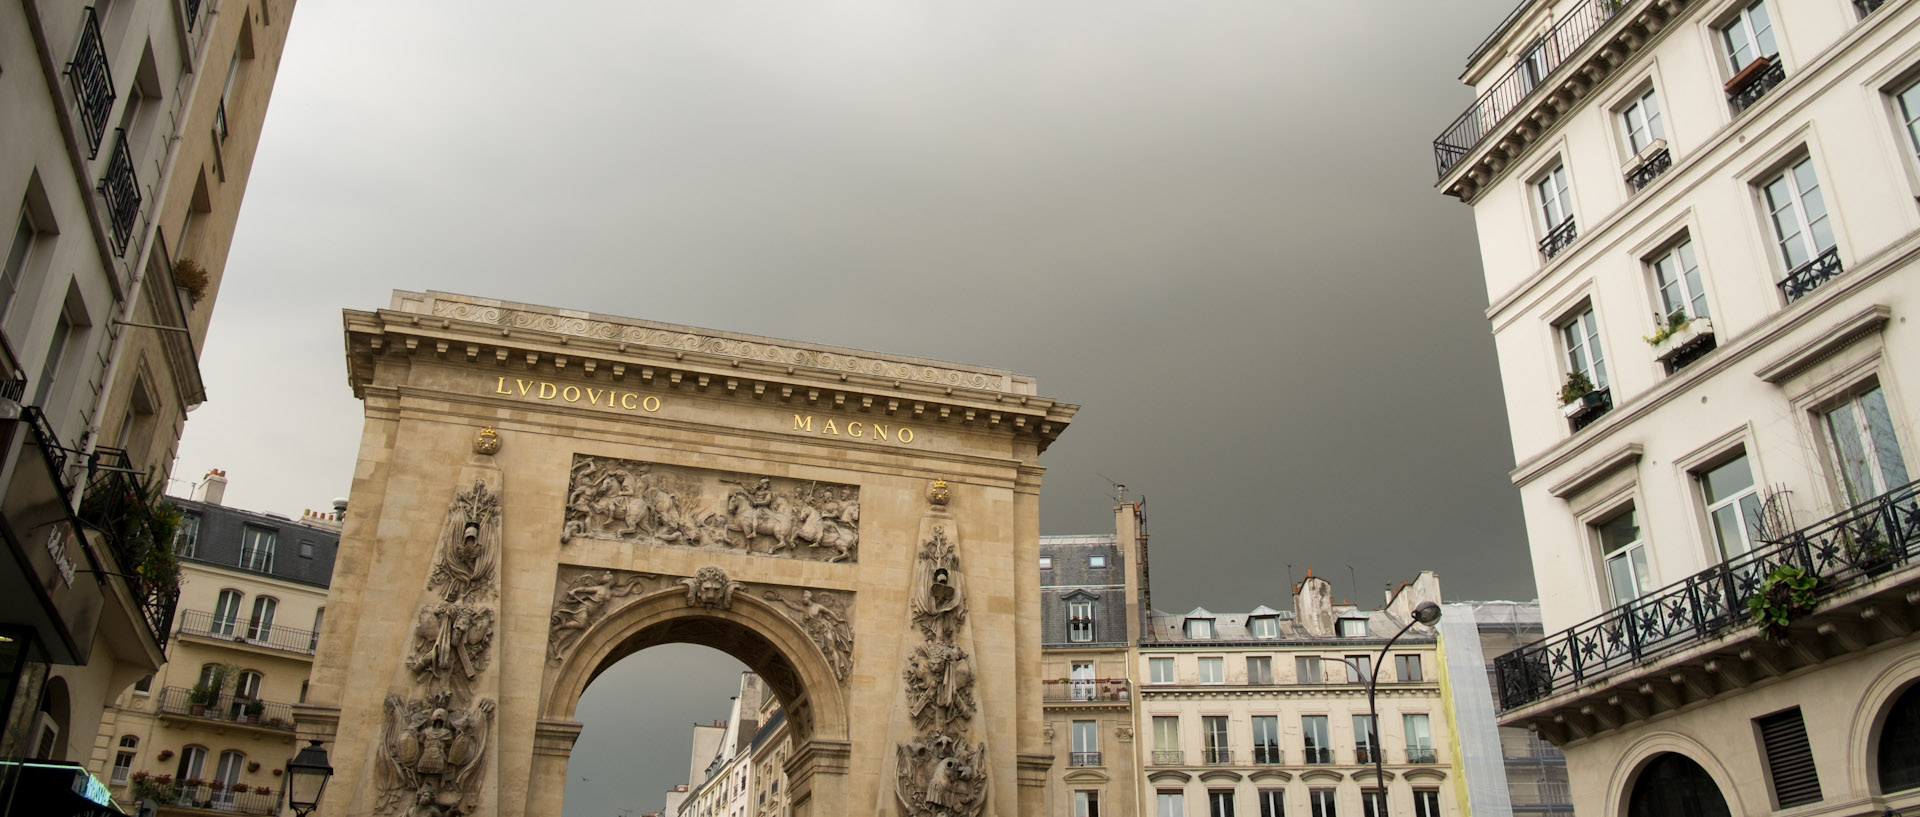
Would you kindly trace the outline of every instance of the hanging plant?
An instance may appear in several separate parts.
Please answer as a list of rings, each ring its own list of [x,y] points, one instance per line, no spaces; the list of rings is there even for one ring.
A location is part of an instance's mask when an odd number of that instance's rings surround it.
[[[271,770],[271,774],[275,777],[281,777],[284,771],[280,768],[275,768]]]
[[[1752,620],[1769,640],[1780,642],[1787,640],[1789,626],[1794,619],[1811,610],[1815,600],[1814,593],[1819,578],[1795,566],[1784,565],[1775,569],[1761,584],[1756,592],[1747,602]]]
[[[174,262],[172,270],[175,284],[186,292],[196,306],[205,296],[210,284],[210,276],[203,266],[190,257],[181,257]]]
[[[158,759],[162,761],[166,761],[171,759],[175,753],[172,749],[162,749],[158,754]]]
[[[250,761],[247,765],[247,771],[250,773],[256,773],[261,769],[261,764],[257,761]]]

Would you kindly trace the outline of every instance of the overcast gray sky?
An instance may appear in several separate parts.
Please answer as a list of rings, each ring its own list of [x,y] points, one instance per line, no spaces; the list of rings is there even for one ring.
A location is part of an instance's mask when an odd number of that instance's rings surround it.
[[[1044,531],[1110,532],[1109,476],[1148,496],[1159,609],[1285,607],[1288,566],[1332,577],[1338,594],[1372,601],[1382,584],[1433,568],[1450,598],[1533,597],[1470,211],[1434,190],[1430,141],[1471,99],[1457,79],[1466,56],[1516,0],[1095,0],[792,2],[581,0],[563,3],[334,0],[299,5],[203,361],[211,400],[190,417],[176,477],[228,469],[230,505],[292,514],[347,493],[361,417],[344,379],[340,309],[385,307],[392,288],[443,290],[1010,368],[1039,378],[1044,393],[1085,407],[1045,458]],[[685,723],[723,716],[739,666],[714,652],[685,647],[670,660],[649,650],[590,691],[578,756],[622,757],[629,768],[571,776],[567,817],[651,810],[686,768]]]

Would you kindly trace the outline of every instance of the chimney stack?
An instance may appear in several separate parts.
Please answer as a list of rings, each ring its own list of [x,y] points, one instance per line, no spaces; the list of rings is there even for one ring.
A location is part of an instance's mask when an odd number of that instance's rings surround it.
[[[222,505],[225,489],[228,483],[224,470],[218,469],[211,469],[202,483],[194,498],[211,505]]]

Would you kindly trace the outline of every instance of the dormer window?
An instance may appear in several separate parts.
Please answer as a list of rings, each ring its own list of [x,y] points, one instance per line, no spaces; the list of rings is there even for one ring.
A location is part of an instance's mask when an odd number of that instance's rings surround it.
[[[1365,637],[1369,636],[1368,620],[1355,618],[1353,619],[1341,619],[1337,621],[1338,635],[1342,637]]]
[[[1077,600],[1068,603],[1069,641],[1079,643],[1094,642],[1094,613],[1091,601]]]
[[[1190,618],[1185,621],[1186,637],[1190,639],[1213,639],[1213,621],[1209,619]]]
[[[1278,637],[1279,632],[1277,616],[1257,616],[1249,619],[1249,627],[1252,637],[1260,639],[1273,639]]]

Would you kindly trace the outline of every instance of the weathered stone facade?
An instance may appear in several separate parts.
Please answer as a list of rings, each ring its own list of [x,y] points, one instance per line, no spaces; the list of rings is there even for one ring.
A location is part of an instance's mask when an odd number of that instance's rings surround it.
[[[558,815],[579,696],[600,670],[659,642],[697,642],[732,654],[764,678],[786,713],[794,745],[785,763],[793,814],[1038,814],[1051,757],[1041,732],[1037,458],[1078,408],[1039,397],[1032,380],[1012,373],[456,296],[397,292],[391,310],[346,313],[349,380],[366,407],[366,424],[309,704],[298,711],[302,736],[327,740],[337,773],[328,798],[347,814]]]

